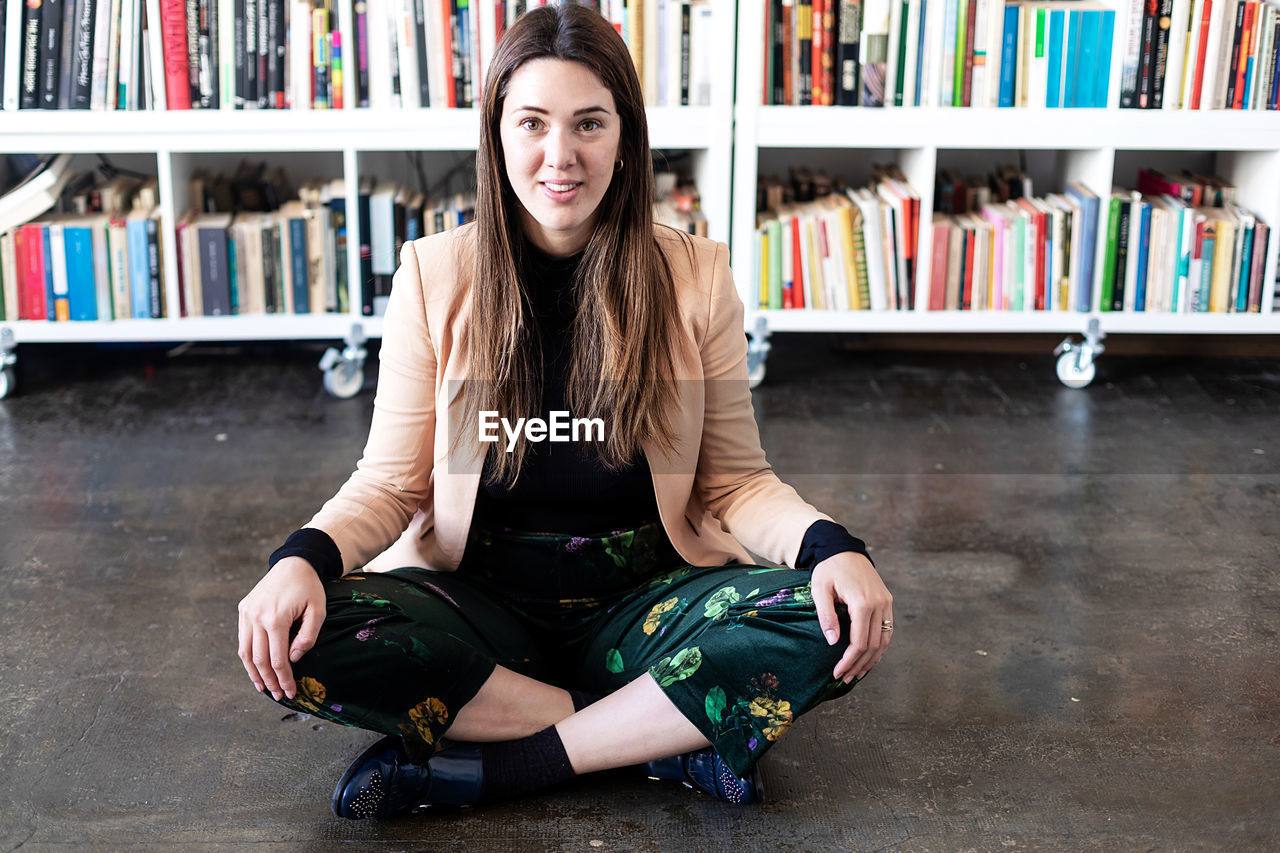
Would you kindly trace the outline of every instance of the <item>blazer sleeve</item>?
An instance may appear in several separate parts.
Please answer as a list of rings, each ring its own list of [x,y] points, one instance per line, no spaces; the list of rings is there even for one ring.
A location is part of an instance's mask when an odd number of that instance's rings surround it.
[[[392,544],[404,532],[417,509],[429,494],[434,452],[437,358],[429,335],[418,255],[412,241],[403,247],[383,323],[383,335],[379,358],[379,373],[371,425],[366,445],[355,471],[332,499],[328,500],[307,526],[322,530],[332,538],[341,553],[344,574],[364,565]]]
[[[700,347],[705,389],[703,427],[695,483],[705,506],[744,547],[770,561],[795,567],[806,530],[814,521],[831,519],[801,499],[792,487],[780,481],[765,458],[753,409],[749,387],[743,305],[732,280],[726,246],[717,242],[712,271],[706,335]]]

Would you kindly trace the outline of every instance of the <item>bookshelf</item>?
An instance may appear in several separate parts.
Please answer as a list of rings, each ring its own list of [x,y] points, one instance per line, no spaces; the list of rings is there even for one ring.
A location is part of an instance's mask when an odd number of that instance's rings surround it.
[[[229,169],[245,157],[287,167],[293,177],[343,178],[346,185],[349,240],[358,245],[361,228],[356,200],[360,177],[407,181],[413,176],[404,154],[419,151],[433,180],[473,154],[479,137],[479,109],[418,109],[114,111],[108,112],[24,110],[0,111],[0,153],[76,153],[72,169],[89,169],[98,153],[109,155],[114,164],[157,176],[160,192],[160,238],[165,304],[172,315],[179,304],[178,251],[174,225],[188,208],[188,179],[197,168]],[[345,340],[344,350],[330,350],[322,364],[326,388],[339,396],[354,396],[363,384],[363,341],[381,337],[381,317],[361,315],[359,292],[360,253],[349,252],[347,280],[353,283],[349,313],[273,314],[71,322],[0,320],[0,366],[6,371],[0,397],[12,390],[12,364],[16,348],[24,343],[282,340]],[[732,74],[712,75],[709,107],[649,107],[648,116],[656,166],[675,161],[697,184],[712,239],[730,240],[733,93]],[[710,68],[732,68],[734,60],[735,4],[715,2],[710,43]],[[493,49],[494,4],[480,4],[481,55],[485,64]],[[344,43],[355,43],[348,15],[339,20]],[[343,80],[346,104],[354,103],[354,74]]]
[[[762,106],[764,3],[741,3],[738,12],[732,251],[737,284],[747,307],[746,325],[753,338],[752,379],[762,380],[771,331],[953,333],[1043,332],[1087,335],[1084,347],[1073,345],[1063,357],[1075,358],[1106,334],[1127,333],[1280,334],[1280,312],[1273,312],[1273,299],[1264,295],[1260,313],[1192,314],[1100,311],[1100,271],[1105,253],[1105,234],[1097,242],[1092,311],[927,311],[932,232],[929,226],[936,175],[940,168],[988,170],[1000,162],[1020,160],[1034,180],[1036,195],[1062,191],[1068,181],[1081,181],[1103,199],[1103,226],[1111,187],[1134,188],[1138,168],[1193,169],[1223,177],[1238,188],[1237,202],[1273,226],[1280,223],[1280,112],[1248,111],[1120,110],[1119,105],[1125,6],[1110,4],[1117,12],[1107,109],[1014,109],[911,107]],[[785,174],[788,165],[802,165],[865,183],[873,163],[896,162],[922,200],[914,310],[897,311],[760,310],[753,255],[758,174]],[[1280,240],[1271,239],[1264,270],[1264,294],[1274,293]]]

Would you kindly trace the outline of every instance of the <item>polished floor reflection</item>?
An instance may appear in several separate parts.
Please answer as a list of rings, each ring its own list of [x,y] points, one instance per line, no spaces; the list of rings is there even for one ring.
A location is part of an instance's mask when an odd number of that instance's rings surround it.
[[[779,335],[755,406],[772,464],[802,495],[864,537],[896,598],[897,637],[889,658],[848,698],[802,718],[763,762],[770,803],[744,811],[656,782],[604,775],[505,806],[364,825],[332,818],[327,797],[343,766],[372,736],[292,715],[255,695],[234,655],[235,604],[261,573],[266,555],[320,506],[353,469],[367,434],[376,357],[370,363],[370,390],[348,402],[322,392],[315,348],[264,346],[178,353],[72,347],[23,351],[19,394],[0,402],[0,850],[153,849],[288,849],[651,850],[1278,849],[1280,830],[1280,361],[1102,357],[1094,386],[1073,392],[1055,382],[1051,356],[839,352],[823,338]]]

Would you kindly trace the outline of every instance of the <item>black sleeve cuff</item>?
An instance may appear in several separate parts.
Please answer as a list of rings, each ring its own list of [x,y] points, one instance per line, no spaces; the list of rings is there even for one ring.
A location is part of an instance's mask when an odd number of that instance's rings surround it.
[[[268,571],[283,558],[290,556],[298,556],[307,560],[312,566],[323,581],[335,580],[343,576],[343,564],[339,548],[329,535],[323,531],[315,528],[302,528],[291,534],[282,546],[271,554],[268,561]]]
[[[865,556],[874,565],[862,540],[851,535],[842,525],[826,520],[817,520],[806,530],[796,562],[795,569],[811,569],[824,560],[836,554],[851,551]]]

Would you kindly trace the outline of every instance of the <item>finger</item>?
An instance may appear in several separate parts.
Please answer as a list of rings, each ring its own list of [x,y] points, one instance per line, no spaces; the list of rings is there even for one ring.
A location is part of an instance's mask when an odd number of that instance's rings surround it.
[[[254,630],[252,660],[266,689],[278,700],[283,695],[277,678],[271,664],[270,653],[270,645],[266,629],[257,626]]]
[[[267,636],[270,648],[270,662],[282,693],[290,699],[294,698],[295,688],[292,671],[288,658],[288,638],[285,630],[277,626],[270,626],[267,630]]]
[[[325,616],[324,609],[310,604],[303,613],[301,625],[292,643],[290,653],[290,661],[296,662],[308,651],[314,646]]]
[[[260,677],[252,662],[252,630],[249,626],[243,614],[240,614],[238,622],[238,656],[241,660],[247,673],[258,692],[264,688]]]
[[[860,677],[879,649],[875,644],[879,630],[880,625],[874,610],[858,610],[858,618],[851,620],[851,633],[859,635],[858,651],[850,668],[853,675]],[[851,641],[851,648],[855,645]]]
[[[859,678],[863,677],[883,654],[892,633],[892,628],[885,629],[885,622],[892,623],[890,613],[886,608],[875,611],[868,626],[870,640],[867,652],[863,659],[856,664],[854,668]]]
[[[840,638],[840,629],[834,605],[833,592],[831,585],[820,583],[811,583],[811,592],[820,627],[830,646],[836,644]]]

